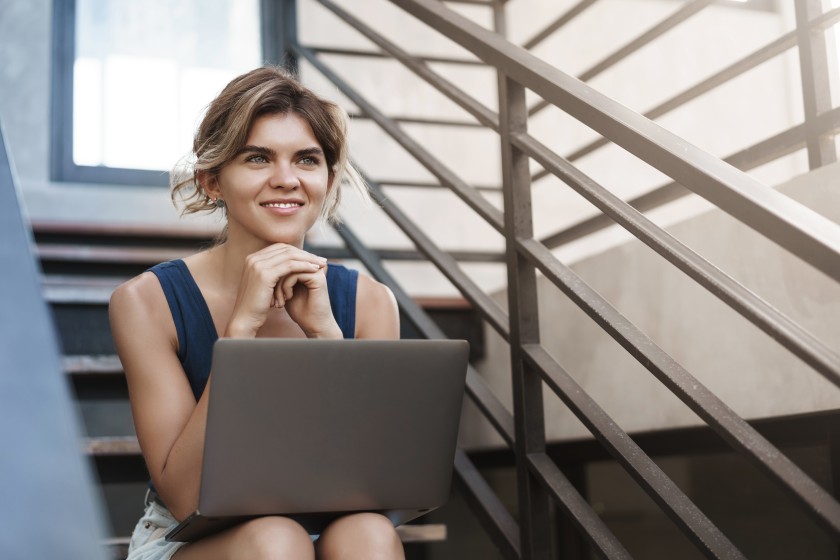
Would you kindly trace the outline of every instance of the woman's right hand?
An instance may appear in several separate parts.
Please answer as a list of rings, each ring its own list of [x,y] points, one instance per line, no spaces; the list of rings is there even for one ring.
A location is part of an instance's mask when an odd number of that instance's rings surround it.
[[[326,267],[326,259],[307,252],[292,245],[278,243],[269,246],[248,256],[245,263],[234,308],[225,333],[226,337],[249,338],[255,337],[260,328],[265,324],[270,308],[284,308],[287,300],[291,297],[291,290],[283,288],[290,283],[284,280],[300,275],[310,275]],[[318,275],[324,278],[324,284],[319,296],[309,303],[317,311],[316,315],[322,315],[331,317],[331,313],[325,315],[320,308],[330,309],[324,276]]]

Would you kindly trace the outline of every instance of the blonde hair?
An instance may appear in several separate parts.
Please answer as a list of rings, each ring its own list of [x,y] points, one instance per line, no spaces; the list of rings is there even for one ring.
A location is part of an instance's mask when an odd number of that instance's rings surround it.
[[[234,159],[246,143],[249,132],[256,119],[264,115],[294,113],[308,122],[316,139],[322,148],[332,183],[321,210],[321,217],[331,223],[336,223],[342,180],[348,183],[368,199],[369,193],[364,180],[348,160],[348,115],[341,107],[318,96],[300,84],[290,73],[280,67],[266,66],[253,70],[233,79],[210,104],[195,135],[190,159],[178,165],[170,175],[171,197],[176,207],[183,203],[181,214],[217,211],[219,207],[204,190],[201,183],[208,177],[217,177],[222,168]]]

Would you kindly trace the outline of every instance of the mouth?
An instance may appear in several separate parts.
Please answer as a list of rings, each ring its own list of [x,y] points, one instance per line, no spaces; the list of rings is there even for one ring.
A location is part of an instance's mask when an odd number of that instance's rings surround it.
[[[270,208],[274,208],[289,209],[296,208],[304,206],[303,202],[292,201],[294,202],[268,202],[259,204],[263,207]]]

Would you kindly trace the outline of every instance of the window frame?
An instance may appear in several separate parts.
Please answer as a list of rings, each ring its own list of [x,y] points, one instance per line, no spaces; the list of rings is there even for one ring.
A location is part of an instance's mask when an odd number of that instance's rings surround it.
[[[169,171],[79,165],[73,161],[74,98],[74,66],[76,55],[76,0],[53,0],[52,75],[51,83],[50,132],[50,180],[60,182],[165,187],[169,185]],[[262,59],[268,63],[276,64],[282,61],[287,67],[296,72],[296,59],[291,48],[296,39],[296,0],[260,0],[260,20]]]

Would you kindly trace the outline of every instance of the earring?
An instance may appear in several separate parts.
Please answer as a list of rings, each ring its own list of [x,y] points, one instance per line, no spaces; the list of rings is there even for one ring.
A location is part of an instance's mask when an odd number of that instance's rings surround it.
[[[226,205],[224,200],[222,199],[214,199],[213,201],[216,207],[219,208],[224,208],[225,206]]]

